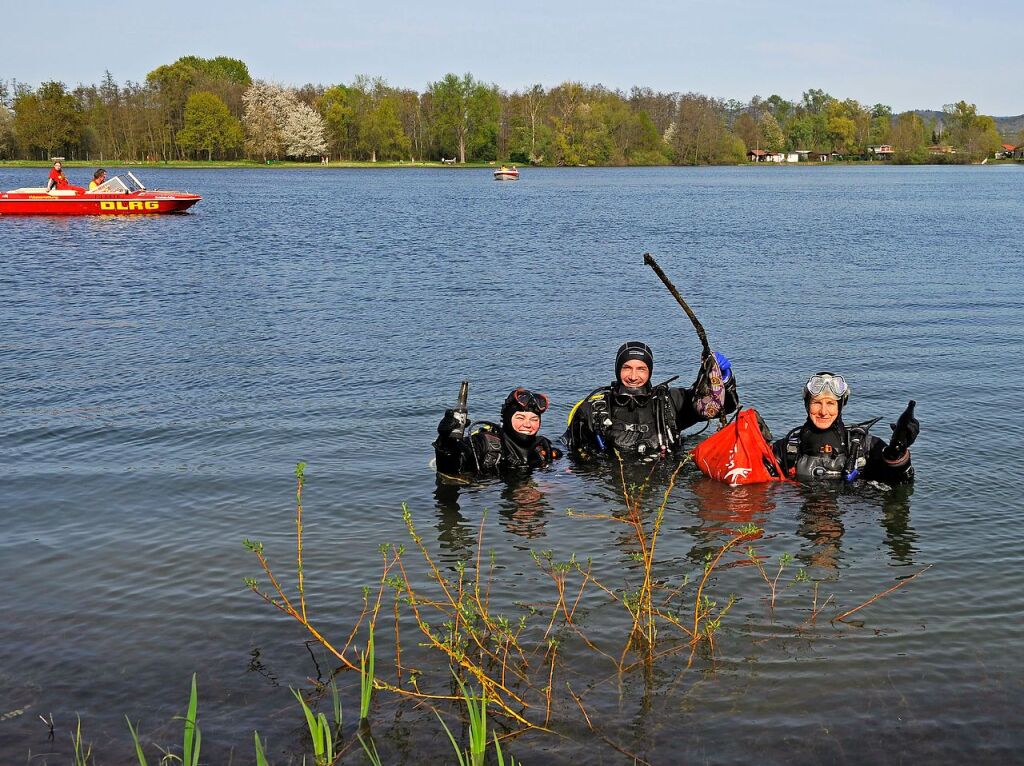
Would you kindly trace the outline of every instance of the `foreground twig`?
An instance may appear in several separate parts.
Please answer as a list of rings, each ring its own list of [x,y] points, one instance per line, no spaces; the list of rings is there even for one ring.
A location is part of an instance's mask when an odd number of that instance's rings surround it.
[[[867,600],[858,606],[832,619],[832,622],[840,621],[886,595],[907,584],[918,576],[934,566],[934,564],[929,564],[925,568],[908,578],[900,581],[891,587]]]

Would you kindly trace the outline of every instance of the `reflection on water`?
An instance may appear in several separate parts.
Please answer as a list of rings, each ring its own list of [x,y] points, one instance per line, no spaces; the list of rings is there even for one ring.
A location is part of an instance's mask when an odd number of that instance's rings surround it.
[[[762,530],[766,528],[768,519],[776,504],[775,495],[779,490],[778,485],[760,484],[732,487],[702,476],[690,483],[696,507],[695,513],[697,524],[686,530],[694,537],[695,543],[686,556],[694,564],[702,563],[730,539],[740,534],[743,526],[752,524]],[[720,564],[722,568],[749,563],[744,548],[732,550],[727,560]],[[752,538],[760,537],[763,532]]]
[[[438,539],[443,550],[470,557],[479,531],[479,521],[471,522],[462,515],[459,497],[469,485],[499,487],[497,505],[489,507],[490,512],[497,511],[503,528],[509,532],[522,538],[531,539],[543,537],[548,515],[554,510],[545,497],[545,484],[542,471],[534,473],[513,473],[500,477],[477,478],[471,481],[454,480],[450,477],[438,476],[434,492],[437,515]]]
[[[839,568],[843,559],[842,540],[845,531],[844,515],[848,513],[865,514],[877,519],[885,533],[883,539],[894,565],[912,565],[916,535],[910,523],[910,500],[914,490],[913,483],[892,487],[878,484],[865,486],[859,484],[849,485],[824,482],[800,487],[801,502],[797,533],[808,542],[799,552],[799,558],[805,566],[833,570]]]

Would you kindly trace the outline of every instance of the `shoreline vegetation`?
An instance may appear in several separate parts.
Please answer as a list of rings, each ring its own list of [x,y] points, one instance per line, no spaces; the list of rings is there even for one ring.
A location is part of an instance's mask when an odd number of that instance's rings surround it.
[[[282,160],[268,163],[252,160],[175,160],[150,162],[82,160],[62,161],[64,168],[81,169],[92,169],[103,166],[107,169],[141,170],[158,169],[182,170],[187,169],[211,170],[262,169],[269,171],[284,169],[320,170],[369,169],[407,169],[494,170],[502,163],[481,161],[453,165],[434,161],[377,161],[332,160],[327,164]],[[884,160],[835,160],[823,162],[780,163],[776,162],[739,162],[719,167],[806,168],[848,167],[853,166],[886,167],[903,164]],[[0,160],[0,169],[28,168],[49,169],[52,162],[37,160]],[[540,166],[533,167],[548,170],[655,167],[672,167],[668,164],[622,166],[616,165]],[[960,163],[940,162],[914,164],[995,166],[1004,165],[1024,165],[1024,160],[998,159],[985,162]]]
[[[350,83],[289,86],[252,78],[245,62],[235,58],[186,56],[148,72],[144,82],[117,83],[109,70],[101,83],[71,87],[55,80],[33,87],[13,79],[0,81],[0,161],[63,159],[90,164],[225,162],[249,161],[250,165],[283,164],[363,167],[452,165],[585,166],[730,165],[759,160],[773,165],[816,159],[825,163],[869,160],[908,164],[967,164],[1006,157],[1024,160],[1024,116],[996,117],[979,114],[976,105],[963,100],[942,106],[941,111],[914,110],[897,113],[886,104],[867,105],[811,87],[798,100],[754,95],[747,102],[691,92],[662,92],[636,85],[627,92],[569,80],[548,89],[539,83],[513,92],[470,75],[447,74],[422,90],[394,87],[381,78],[358,74]]]

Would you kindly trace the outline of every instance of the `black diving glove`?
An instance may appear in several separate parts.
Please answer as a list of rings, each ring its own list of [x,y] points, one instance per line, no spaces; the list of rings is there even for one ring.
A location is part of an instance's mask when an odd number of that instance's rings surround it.
[[[885,451],[886,458],[891,460],[901,458],[916,439],[920,431],[919,421],[914,416],[916,401],[910,400],[907,407],[894,424],[889,424],[893,431],[890,442]]]
[[[437,428],[438,434],[443,437],[449,437],[458,439],[463,437],[467,426],[469,422],[468,414],[465,410],[447,409]]]

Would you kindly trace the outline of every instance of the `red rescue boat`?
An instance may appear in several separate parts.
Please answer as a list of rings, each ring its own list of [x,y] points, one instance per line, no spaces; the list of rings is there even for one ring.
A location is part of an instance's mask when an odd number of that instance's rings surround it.
[[[202,199],[199,195],[176,191],[146,189],[132,173],[128,172],[126,180],[119,176],[113,177],[95,189],[84,193],[72,190],[54,190],[49,192],[44,188],[23,188],[0,193],[0,215],[121,215],[181,213]]]

